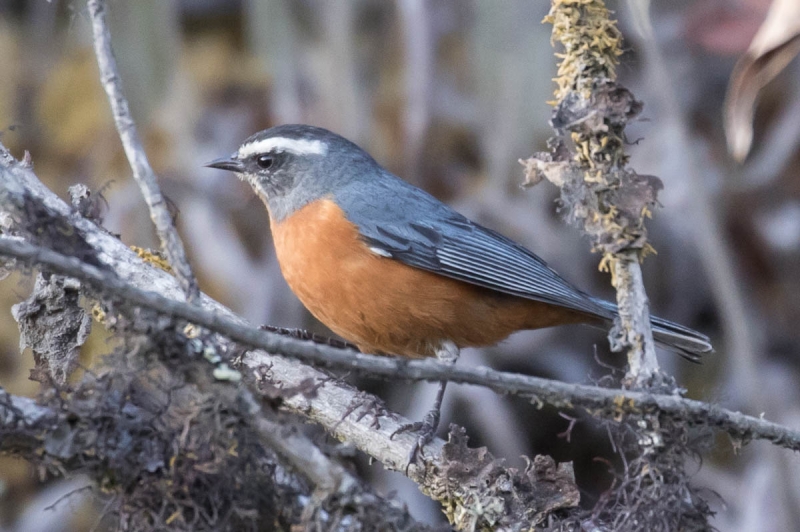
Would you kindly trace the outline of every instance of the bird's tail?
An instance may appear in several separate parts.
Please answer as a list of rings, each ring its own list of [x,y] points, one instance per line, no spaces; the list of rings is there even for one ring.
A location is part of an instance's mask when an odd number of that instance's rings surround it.
[[[666,349],[673,351],[691,362],[700,363],[701,359],[703,355],[713,353],[713,347],[708,336],[689,328],[673,322],[657,317],[651,317],[651,322],[654,340],[657,344]]]
[[[700,363],[703,355],[713,353],[714,349],[708,336],[684,326],[655,316],[651,316],[651,323],[654,340],[661,347],[674,352],[687,360],[696,363]],[[603,300],[593,299],[616,317],[618,308],[612,303]]]

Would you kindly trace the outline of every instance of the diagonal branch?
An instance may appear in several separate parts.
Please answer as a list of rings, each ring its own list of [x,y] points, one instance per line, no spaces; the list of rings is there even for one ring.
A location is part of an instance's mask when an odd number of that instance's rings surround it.
[[[130,111],[123,89],[106,21],[106,0],[88,0],[88,7],[91,18],[94,37],[93,41],[103,87],[108,96],[117,129],[134,176],[141,190],[162,245],[172,268],[176,273],[187,300],[193,302],[199,297],[199,288],[188,260],[182,242],[174,225],[165,200],[158,185],[157,178],[151,167]]]

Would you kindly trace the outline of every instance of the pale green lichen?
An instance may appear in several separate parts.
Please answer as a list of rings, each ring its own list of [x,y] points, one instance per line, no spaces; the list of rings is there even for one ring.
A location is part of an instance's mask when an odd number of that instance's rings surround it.
[[[640,194],[640,202],[627,202],[626,184],[636,186],[642,182],[634,172],[625,168],[629,158],[625,152],[624,129],[628,121],[640,112],[641,106],[628,91],[616,84],[616,67],[622,51],[622,36],[603,0],[553,0],[551,10],[543,21],[553,25],[552,42],[561,44],[564,50],[556,55],[560,60],[556,81],[553,124],[569,147],[570,161],[580,173],[583,183],[579,186],[573,182],[568,192],[562,185],[562,199],[572,210],[569,216],[592,238],[593,250],[603,254],[600,268],[605,269],[616,260],[615,255],[623,251],[635,251],[640,259],[655,250],[646,242],[645,218],[649,217],[659,184],[655,186],[651,194]],[[619,205],[621,199],[626,207]]]
[[[564,46],[564,53],[555,54],[561,59],[558,69],[558,75],[554,80],[559,85],[555,93],[557,101],[561,101],[570,92],[577,91],[587,99],[591,97],[593,79],[602,78],[615,80],[618,57],[622,54],[621,47],[622,37],[603,0],[553,0],[551,9],[543,22],[553,24],[552,43],[559,42]]]

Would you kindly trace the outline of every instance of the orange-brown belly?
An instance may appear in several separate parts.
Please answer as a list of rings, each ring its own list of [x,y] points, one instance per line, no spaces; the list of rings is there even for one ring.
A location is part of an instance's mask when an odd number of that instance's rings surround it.
[[[359,346],[362,351],[415,357],[432,356],[443,341],[452,341],[459,347],[493,345],[516,331],[586,321],[586,317],[559,307],[503,294],[412,267],[371,252],[359,236],[357,227],[347,220],[342,210],[331,200],[324,199],[307,205],[280,223],[272,222],[272,231],[277,255],[283,275],[293,291],[313,315],[337,334]]]

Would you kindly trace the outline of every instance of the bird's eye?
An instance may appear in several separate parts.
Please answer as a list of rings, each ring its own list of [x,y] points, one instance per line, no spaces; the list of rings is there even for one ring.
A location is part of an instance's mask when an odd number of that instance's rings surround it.
[[[256,161],[258,166],[263,169],[269,169],[273,165],[274,161],[273,157],[268,155],[260,155]]]

